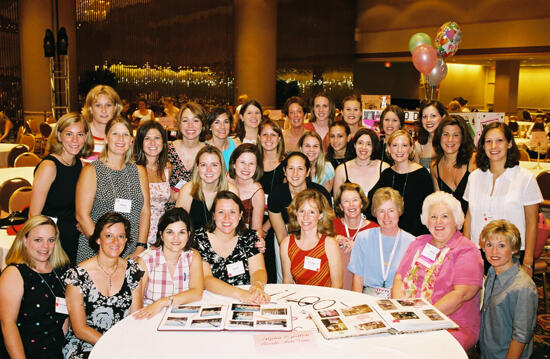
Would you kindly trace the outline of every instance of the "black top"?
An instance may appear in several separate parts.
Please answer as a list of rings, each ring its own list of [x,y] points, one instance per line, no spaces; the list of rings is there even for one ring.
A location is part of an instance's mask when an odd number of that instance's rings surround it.
[[[281,213],[285,223],[288,223],[289,219],[287,208],[292,201],[292,197],[290,191],[288,183],[283,183],[273,189],[273,193],[277,195],[269,196],[268,201],[268,211],[275,213]],[[324,195],[328,201],[330,206],[332,207],[332,202],[331,197],[329,193],[324,186],[318,184],[307,180],[307,189],[316,189]]]
[[[269,195],[275,187],[284,182],[285,176],[282,164],[279,164],[274,170],[266,172],[265,171],[259,181],[263,189],[265,194]]]
[[[391,187],[396,190],[403,196],[404,202],[404,210],[399,221],[399,227],[405,231],[417,236],[429,233],[428,228],[421,223],[420,215],[422,211],[422,205],[425,198],[434,191],[432,178],[427,170],[423,167],[409,173],[403,174],[399,174],[390,167],[383,171],[378,182],[369,193],[369,202],[372,203],[372,197],[377,189],[383,187]]]
[[[59,229],[61,245],[67,254],[73,266],[77,264],[76,259],[79,233],[76,227],[75,210],[75,198],[76,186],[82,167],[82,162],[77,157],[73,166],[67,166],[62,163],[54,156],[48,155],[43,160],[50,160],[56,165],[56,176],[50,187],[41,214],[57,218],[57,225]],[[35,173],[38,167],[43,162],[40,162],[35,169]]]
[[[56,313],[55,308],[56,297],[65,298],[65,286],[61,279],[64,270],[57,269],[49,273],[38,273],[24,264],[13,265],[18,269],[23,280],[24,291],[17,320],[17,324],[25,352],[26,358],[63,358],[62,348],[66,342],[62,327],[67,315]]]
[[[340,164],[344,163],[348,160],[350,160],[347,158],[332,158],[330,161],[334,169],[336,169]]]
[[[382,137],[381,142],[381,158],[382,162],[386,162],[387,163],[391,166],[395,163],[394,162],[393,158],[386,153],[386,146],[387,146]]]
[[[436,166],[437,174],[437,178],[439,189],[446,192],[451,194],[460,201],[462,209],[464,214],[466,214],[468,207],[468,203],[463,197],[465,191],[469,176],[470,172],[469,171],[469,162],[467,165],[466,171],[458,185],[454,191],[441,179],[439,172],[439,161]]]
[[[195,231],[199,229],[206,226],[212,219],[210,211],[207,206],[205,202],[197,199],[193,198],[191,203],[189,215]]]

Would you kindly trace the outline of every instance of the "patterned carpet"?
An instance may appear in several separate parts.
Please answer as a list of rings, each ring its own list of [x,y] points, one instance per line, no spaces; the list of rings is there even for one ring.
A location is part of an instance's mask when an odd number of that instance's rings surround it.
[[[544,305],[542,283],[542,275],[535,275],[535,283],[537,284],[537,288],[539,292],[539,302],[537,320],[537,324],[534,336],[534,347],[532,359],[550,359],[550,273],[547,273],[546,280],[547,278],[547,297],[549,310],[548,313],[544,314]]]

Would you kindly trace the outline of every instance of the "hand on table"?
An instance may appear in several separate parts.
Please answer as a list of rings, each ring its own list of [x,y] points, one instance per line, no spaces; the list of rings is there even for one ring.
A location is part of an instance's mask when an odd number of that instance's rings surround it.
[[[139,319],[148,319],[154,316],[159,312],[165,307],[167,306],[166,300],[168,299],[164,298],[161,298],[153,303],[141,309],[133,314],[134,318]]]
[[[243,295],[241,299],[244,303],[253,304],[267,304],[270,300],[270,296],[266,293],[265,293],[261,285],[251,284],[248,291],[243,290]]]

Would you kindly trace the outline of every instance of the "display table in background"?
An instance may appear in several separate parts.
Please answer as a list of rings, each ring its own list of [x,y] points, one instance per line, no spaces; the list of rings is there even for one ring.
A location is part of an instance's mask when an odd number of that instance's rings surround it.
[[[535,177],[540,173],[544,171],[550,171],[550,162],[546,162],[542,161],[539,162],[540,166],[537,165],[537,161],[535,160],[531,160],[533,161],[520,161],[520,167],[524,168],[530,171]]]
[[[4,168],[8,166],[8,155],[10,150],[18,145],[19,144],[4,143],[0,143],[0,168]]]
[[[13,168],[0,168],[0,184],[9,179],[19,177],[24,178],[29,181],[32,185],[33,181],[34,171],[35,167],[15,167]]]
[[[158,332],[157,328],[162,316],[163,311],[150,320],[137,320],[129,316],[110,329],[96,344],[89,358],[94,359],[114,358],[155,359],[190,357],[205,359],[235,358],[244,359],[273,358],[308,358],[317,359],[328,358],[332,359],[345,358],[376,358],[409,359],[413,358],[426,359],[430,358],[467,359],[466,354],[458,342],[446,331],[439,331],[401,335],[383,334],[327,341],[318,333],[312,321],[307,318],[307,313],[314,308],[320,310],[336,306],[355,305],[364,303],[365,294],[331,288],[295,285],[272,284],[266,286],[266,292],[272,295],[272,302],[291,303],[293,312],[295,335],[299,331],[309,330],[314,332],[312,340],[304,343],[270,345],[262,347],[256,345],[255,341],[259,336],[285,334],[281,332],[274,333],[256,332]],[[211,304],[230,303],[232,299],[215,295],[205,291],[201,304]]]

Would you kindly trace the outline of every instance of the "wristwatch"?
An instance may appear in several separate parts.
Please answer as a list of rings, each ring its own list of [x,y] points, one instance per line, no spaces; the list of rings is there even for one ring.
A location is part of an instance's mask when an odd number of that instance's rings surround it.
[[[172,294],[169,298],[169,306],[172,306],[173,302],[173,296]]]
[[[532,270],[533,269],[532,265],[526,264],[524,263],[523,265],[528,268]]]

